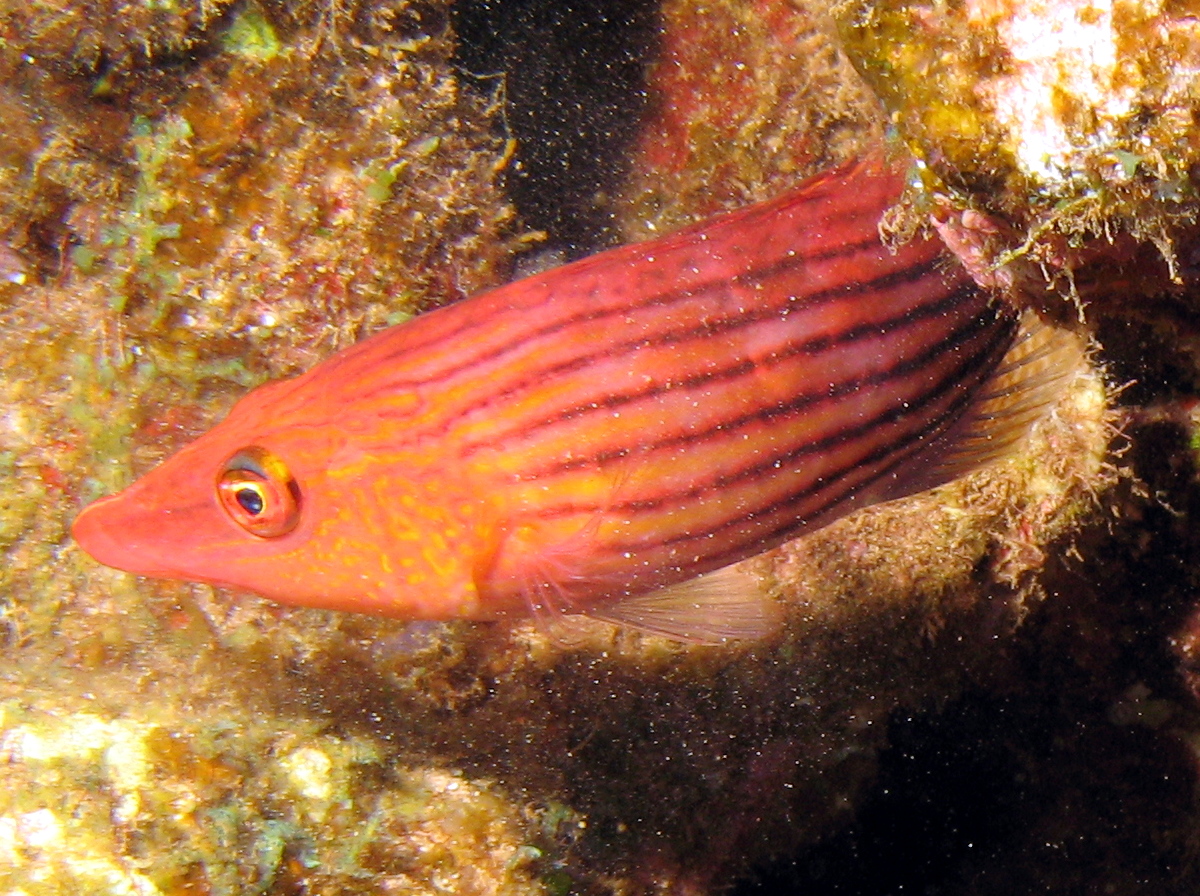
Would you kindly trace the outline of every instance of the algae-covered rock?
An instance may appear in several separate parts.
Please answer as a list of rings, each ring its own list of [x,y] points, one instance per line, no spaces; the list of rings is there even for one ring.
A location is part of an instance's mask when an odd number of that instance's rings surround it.
[[[229,4],[230,0],[75,0],[6,0],[0,7],[0,25],[11,48],[26,56],[31,65],[55,64],[81,71],[95,72],[105,68],[123,69],[167,55],[183,53],[204,39],[206,30]]]
[[[637,161],[625,187],[623,204],[616,214],[628,239],[647,239],[705,215],[769,198],[815,173],[881,143],[885,123],[876,99],[854,72],[832,37],[833,24],[821,4],[785,4],[772,0],[709,3],[701,10],[687,0],[672,0],[662,5],[663,35],[659,52],[647,71],[652,115],[634,149]]]
[[[923,162],[920,174],[926,187],[943,192],[954,210],[968,212],[966,225],[984,270],[1002,269],[1015,284],[1011,296],[1067,318],[1083,303],[1101,301],[1100,313],[1140,316],[1140,303],[1129,298],[1169,290],[1190,304],[1186,288],[1193,284],[1198,202],[1195,178],[1200,152],[1195,125],[1200,96],[1195,75],[1200,53],[1195,4],[1128,3],[1108,4],[1054,0],[1033,3],[984,0],[954,5],[866,0],[838,7],[839,24],[850,58],[883,99],[901,133]]]
[[[680,644],[592,622],[558,634],[533,625],[415,624],[277,607],[206,587],[147,582],[96,566],[69,542],[66,526],[81,503],[119,486],[209,425],[251,384],[297,371],[377,328],[497,281],[512,252],[536,240],[516,225],[500,186],[509,158],[498,97],[465,92],[450,62],[453,37],[441,2],[135,4],[125,29],[108,34],[101,14],[69,44],[43,4],[5,9],[4,27],[22,38],[0,44],[0,231],[0,407],[0,548],[4,659],[0,667],[0,885],[15,893],[595,893],[716,892],[752,863],[824,835],[849,818],[872,777],[893,710],[942,704],[973,674],[985,676],[1003,643],[1042,597],[1044,559],[1065,550],[1112,480],[1108,396],[1090,362],[1016,457],[932,493],[866,511],[746,564],[787,613],[782,632],[762,642],[716,648]],[[873,145],[885,128],[876,104],[836,52],[823,10],[780,3],[705,5],[673,2],[663,11],[663,50],[649,79],[662,112],[646,121],[622,226],[639,236],[754,198]],[[78,23],[99,4],[59,4]]]

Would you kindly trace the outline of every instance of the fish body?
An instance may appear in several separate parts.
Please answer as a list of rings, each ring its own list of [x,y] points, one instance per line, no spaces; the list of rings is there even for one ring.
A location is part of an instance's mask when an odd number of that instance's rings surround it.
[[[245,396],[221,423],[123,492],[86,507],[72,528],[79,545],[101,562],[143,575],[200,581],[249,590],[278,601],[407,618],[491,619],[534,612],[585,612],[617,619],[622,602],[727,566],[865,505],[926,487],[953,446],[956,429],[1015,340],[1016,314],[981,290],[934,237],[887,248],[878,235],[879,216],[903,190],[903,175],[877,161],[840,168],[778,198],[653,241],[619,248],[484,293],[386,330],[332,357],[295,379],[265,385]],[[707,629],[693,620],[676,627],[700,639]]]

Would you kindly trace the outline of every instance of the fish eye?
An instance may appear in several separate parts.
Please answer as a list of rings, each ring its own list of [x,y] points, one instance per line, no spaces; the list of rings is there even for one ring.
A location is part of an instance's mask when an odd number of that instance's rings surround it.
[[[267,450],[256,445],[239,450],[226,461],[217,480],[217,494],[222,507],[236,524],[253,535],[264,538],[272,538],[284,535],[294,529],[300,519],[301,495],[299,487],[284,462]]]

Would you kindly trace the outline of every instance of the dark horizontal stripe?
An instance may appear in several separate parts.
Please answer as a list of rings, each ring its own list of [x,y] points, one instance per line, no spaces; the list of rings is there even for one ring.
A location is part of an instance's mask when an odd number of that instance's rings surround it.
[[[983,329],[996,323],[994,317],[975,316],[965,322],[942,340],[928,347],[921,353],[873,374],[848,379],[835,384],[822,384],[821,389],[799,393],[788,401],[748,412],[718,422],[702,430],[672,436],[636,446],[640,454],[711,439],[731,437],[738,429],[749,424],[766,422],[842,398],[863,388],[901,378],[926,366],[946,351],[963,344]],[[979,292],[973,283],[966,283],[938,303],[913,310],[888,322],[894,325],[878,331],[882,334],[942,313],[961,302],[966,292],[975,297]],[[581,457],[575,457],[527,474],[523,478],[535,480],[555,475],[572,469],[603,464],[626,456],[630,451],[628,446]],[[830,350],[834,345],[862,338],[863,332],[854,332],[843,340],[824,346],[823,350]],[[728,369],[731,378],[745,374],[739,369],[744,365],[733,365]],[[793,355],[803,351],[803,346],[798,346]]]
[[[925,447],[921,442],[930,431],[928,427],[908,435],[896,445],[880,446],[871,455],[802,491],[745,516],[728,520],[699,534],[688,533],[658,542],[654,547],[665,547],[695,538],[710,539],[722,530],[759,518],[772,516],[806,500],[839,483],[853,470],[874,464],[887,458],[892,458],[868,477],[827,498],[815,514],[803,520],[792,518],[765,533],[757,530],[747,533],[747,537],[720,551],[705,556],[702,561],[711,568],[719,568],[782,543],[800,528],[800,523],[819,522],[825,514],[853,499],[856,494],[873,486],[911,460]],[[942,414],[932,428],[940,437],[970,405],[976,395],[966,393]],[[613,553],[624,553],[630,546],[612,546]]]
[[[685,288],[670,289],[646,294],[637,300],[608,308],[593,309],[570,315],[548,324],[522,332],[518,338],[466,359],[431,376],[413,380],[389,380],[374,389],[361,392],[356,400],[370,401],[378,392],[414,388],[425,388],[441,383],[474,367],[498,360],[506,355],[520,352],[530,343],[544,338],[558,335],[573,327],[598,323],[608,318],[621,317],[656,305],[666,307],[703,295],[715,288],[727,288],[732,282],[742,285],[768,279],[805,264],[826,262],[882,245],[875,231],[859,242],[839,245],[833,250],[805,255],[800,252],[788,254],[763,266],[750,268],[734,274],[717,274],[710,279]],[[449,347],[448,352],[461,353],[463,348],[454,344],[452,335],[444,334],[428,343],[416,346],[406,345],[399,349],[372,359],[372,366],[385,367],[415,353],[443,342]],[[837,289],[846,290],[848,283],[826,291],[825,299],[836,297]],[[517,281],[492,292],[518,287],[523,281]],[[662,263],[678,270],[684,267],[669,260]],[[535,309],[522,309],[523,314],[532,314]],[[576,296],[573,305],[584,304]]]
[[[618,512],[641,513],[657,510],[669,502],[682,504],[716,490],[762,475],[782,464],[794,461],[803,456],[824,452],[867,434],[877,427],[895,422],[906,416],[911,416],[939,400],[975,371],[998,362],[997,352],[1011,341],[1016,319],[1011,317],[1008,326],[998,327],[996,337],[946,373],[935,386],[921,395],[920,399],[903,406],[891,408],[855,426],[842,429],[823,438],[796,446],[781,454],[760,460],[748,466],[719,476],[681,492],[672,492],[656,497],[614,502],[605,506],[560,505],[543,508],[532,515],[540,518],[551,518],[583,512]],[[914,373],[928,365],[929,359],[940,355],[954,346],[963,344],[980,329],[978,318],[920,356],[869,379],[869,385]],[[902,449],[907,442],[920,438],[943,425],[946,415],[974,400],[978,389],[966,389],[947,413],[941,415],[898,444],[886,444],[863,460],[823,478],[825,484],[834,481],[881,452],[883,457],[892,450]],[[804,500],[824,487],[820,481],[786,499],[789,504]],[[731,430],[728,426],[707,430],[705,434],[726,436]],[[720,524],[716,529],[706,530],[697,537],[708,537],[726,524]],[[771,506],[754,511],[752,515],[774,512]],[[772,413],[764,419],[770,419],[779,413]],[[746,519],[747,514],[734,521]],[[748,421],[752,415],[744,415]]]
[[[642,540],[612,543],[592,548],[594,554],[622,560],[632,555],[645,555],[691,541],[720,546],[719,550],[690,552],[687,562],[669,567],[678,570],[689,569],[694,576],[720,568],[775,547],[793,537],[807,524],[817,523],[819,527],[835,520],[843,514],[834,512],[863,491],[872,487],[919,454],[926,446],[921,444],[931,427],[927,425],[887,445],[881,445],[868,455],[763,508],[729,517],[699,532],[690,531],[649,544]],[[837,486],[851,473],[884,460],[888,461],[862,480],[853,483],[826,497],[817,511],[803,518],[791,516],[765,533],[755,522],[781,513]],[[931,425],[941,436],[969,406],[976,394],[966,393],[950,405]],[[642,589],[628,587],[628,579],[613,580],[610,575],[592,580],[592,584],[608,582],[625,594],[641,593]],[[732,540],[717,537],[723,530],[745,525],[747,530],[742,537]],[[575,512],[596,514],[621,507],[614,505],[610,507],[577,507]]]
[[[552,277],[571,267],[593,265],[598,260],[614,253],[669,256],[687,245],[688,238],[695,240],[696,246],[722,250],[742,245],[741,241],[729,239],[727,232],[736,226],[752,230],[766,219],[799,211],[812,204],[825,202],[834,213],[824,223],[826,228],[836,227],[843,228],[871,217],[871,243],[880,244],[875,222],[880,211],[872,203],[848,204],[843,197],[832,196],[830,190],[838,180],[854,175],[858,163],[843,166],[827,175],[819,175],[791,193],[761,205],[751,205],[731,210],[712,219],[699,222],[664,237],[614,248],[550,271],[541,276]],[[440,334],[425,342],[407,346],[396,353],[385,355],[375,360],[385,365],[401,355],[434,349],[440,343],[461,338],[464,334],[489,327],[492,322],[489,316],[465,316],[463,324],[456,329]],[[469,299],[438,309],[449,311],[475,299],[507,290],[524,281],[514,281],[494,288]],[[837,257],[838,251],[803,256],[796,252],[797,262]],[[623,313],[633,306],[623,305],[610,313]],[[533,312],[537,305],[521,311]],[[641,257],[635,263],[644,263]]]
[[[735,331],[778,317],[785,312],[809,310],[834,298],[845,300],[851,287],[856,289],[861,299],[897,286],[911,284],[934,272],[943,259],[935,257],[923,262],[867,281],[859,281],[813,292],[798,299],[793,297],[780,304],[756,309],[752,312],[687,327],[680,327],[603,346],[594,352],[542,368],[504,389],[490,394],[456,411],[434,434],[444,434],[463,416],[480,410],[544,382],[548,377],[564,375],[624,354],[655,349]],[[538,429],[601,409],[616,408],[678,388],[690,388],[714,381],[733,379],[756,366],[756,362],[746,359],[729,367],[655,384],[632,392],[606,395],[593,402],[578,404],[553,412],[536,421],[464,446],[463,457],[490,447],[499,447],[505,439],[526,437]],[[897,326],[945,311],[957,302],[942,298],[936,305],[920,306],[902,317],[869,322],[831,334],[824,334],[790,346],[759,366],[768,367],[800,354],[815,354],[864,335],[874,329],[881,333],[890,332],[892,322]]]
[[[921,443],[930,435],[939,436],[962,414],[975,398],[975,390],[970,390],[955,398],[942,413],[928,423],[884,445],[879,446],[864,457],[823,477],[809,486],[761,508],[717,522],[699,532],[688,532],[654,543],[653,548],[667,547],[684,541],[712,539],[723,531],[759,518],[774,516],[835,486],[853,471],[888,461],[864,479],[826,498],[818,511],[810,517],[818,519],[824,514],[851,499],[858,492],[873,485],[925,448]],[[807,520],[792,519],[767,533],[752,532],[746,541],[706,558],[720,565],[747,556],[747,544],[778,543]],[[1000,341],[973,356],[968,366],[987,367],[987,358],[990,353],[994,363],[1000,359],[994,357],[1006,342]],[[955,381],[963,378],[955,371],[938,385],[937,398],[951,391]],[[616,553],[647,548],[642,542],[631,545],[615,544],[606,547]],[[861,434],[882,421],[854,428]],[[788,459],[794,459],[809,451],[799,450],[790,454]],[[935,396],[931,395],[922,404],[930,404]]]
[[[890,424],[914,415],[951,392],[974,371],[984,369],[998,361],[997,350],[1008,346],[1016,325],[1014,317],[1011,326],[998,328],[996,338],[987,342],[962,363],[949,370],[934,387],[921,394],[919,399],[887,410],[870,419],[817,440],[800,445],[782,454],[716,478],[710,485],[689,490],[687,498],[758,476],[776,465],[790,462],[804,456],[824,452],[862,437],[878,426]],[[954,333],[944,342],[932,347],[921,356],[892,369],[882,376],[871,376],[863,385],[877,385],[889,379],[905,376],[927,366],[930,359],[969,341],[973,329],[977,331],[984,328],[967,326]],[[978,389],[964,389],[950,409],[916,431],[898,447],[893,444],[883,445],[864,462],[870,462],[913,439],[917,439],[942,427],[948,414],[952,416],[974,399]],[[641,511],[640,501],[615,504],[613,509]],[[865,461],[860,461],[824,478],[834,480]],[[771,512],[769,507],[757,512]]]

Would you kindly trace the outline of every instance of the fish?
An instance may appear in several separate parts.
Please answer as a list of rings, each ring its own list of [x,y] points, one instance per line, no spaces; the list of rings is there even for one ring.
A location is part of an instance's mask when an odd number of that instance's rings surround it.
[[[890,247],[880,238],[880,218],[905,189],[904,167],[877,157],[844,164],[766,202],[733,211],[659,239],[623,246],[443,306],[371,336],[296,377],[252,389],[217,425],[124,490],[84,507],[71,526],[76,544],[100,563],[142,576],[186,580],[255,593],[277,602],[415,620],[557,618],[580,614],[700,644],[763,637],[779,626],[779,607],[737,563],[866,506],[931,488],[1003,455],[1049,405],[1076,357],[976,282],[933,232]]]

